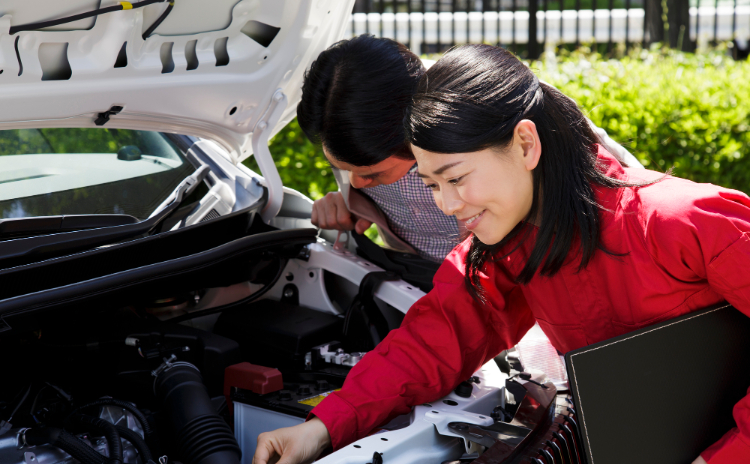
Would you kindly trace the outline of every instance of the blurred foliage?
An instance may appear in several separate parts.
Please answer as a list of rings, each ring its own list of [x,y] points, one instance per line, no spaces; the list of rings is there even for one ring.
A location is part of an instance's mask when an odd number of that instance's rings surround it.
[[[553,85],[575,100],[593,122],[606,130],[610,137],[624,146],[648,168],[661,171],[672,168],[674,175],[700,182],[708,182],[750,193],[750,78],[750,61],[733,61],[722,48],[700,54],[689,54],[666,49],[655,48],[650,50],[636,50],[618,60],[610,59],[583,51],[559,54],[547,53],[542,60],[529,64],[541,79]]]
[[[304,194],[315,200],[320,198],[330,191],[337,191],[338,187],[329,164],[320,146],[311,143],[303,133],[295,118],[269,142],[270,151],[280,174],[283,184]],[[380,246],[384,245],[374,224],[364,234]],[[256,172],[261,173],[254,157],[250,157],[242,163]]]
[[[101,153],[116,153],[121,146],[130,145],[143,146],[139,141],[140,131],[123,130],[103,128],[44,128],[40,129],[16,129],[0,131],[0,155],[35,154]]]
[[[280,174],[284,186],[297,190],[315,200],[321,198],[328,192],[339,190],[329,164],[320,146],[316,145],[309,141],[300,128],[296,118],[269,141],[270,150]],[[261,173],[254,157],[250,157],[242,163],[254,171]]]
[[[662,171],[672,168],[674,175],[700,182],[708,182],[750,193],[750,78],[750,61],[735,61],[721,48],[699,54],[689,54],[667,49],[634,50],[618,59],[610,59],[582,48],[575,52],[546,53],[541,60],[529,64],[541,79],[553,85],[576,101],[590,119],[635,155],[647,168]],[[333,175],[320,147],[314,145],[304,136],[295,119],[272,139],[270,149],[285,185],[316,199],[337,188]],[[365,233],[373,240],[380,240],[374,227]],[[251,158],[244,163],[259,173],[255,160]],[[439,55],[433,55],[429,59],[439,59]]]
[[[750,78],[750,62],[732,60],[722,48],[700,54],[689,54],[666,49],[655,48],[650,50],[635,50],[619,59],[609,59],[582,49],[576,52],[545,53],[542,59],[529,64],[541,79],[553,85],[575,100],[591,120],[635,155],[647,168],[662,171],[672,167],[676,176],[750,192]],[[300,129],[295,119],[272,139],[270,147],[284,184],[316,199],[338,188],[320,147],[309,142]],[[244,162],[259,173],[254,159]]]

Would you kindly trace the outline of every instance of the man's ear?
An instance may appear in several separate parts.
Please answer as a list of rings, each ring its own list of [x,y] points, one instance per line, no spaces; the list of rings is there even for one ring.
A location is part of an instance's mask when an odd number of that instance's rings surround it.
[[[541,144],[535,123],[527,119],[523,119],[517,124],[514,130],[514,143],[516,143],[523,149],[524,163],[526,169],[530,171],[536,168],[539,162],[541,155]]]

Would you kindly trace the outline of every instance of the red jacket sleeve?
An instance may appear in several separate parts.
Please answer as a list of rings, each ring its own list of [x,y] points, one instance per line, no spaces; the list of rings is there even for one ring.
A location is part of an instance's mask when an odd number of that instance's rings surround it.
[[[646,223],[646,240],[653,256],[670,274],[679,279],[705,279],[713,290],[722,296],[737,309],[750,316],[750,273],[747,269],[750,264],[750,199],[743,193],[706,184],[691,184],[690,189],[675,189],[675,194],[682,197],[673,201],[662,201],[658,210],[646,211],[642,218]],[[750,462],[750,389],[748,395],[735,405],[733,412],[737,427],[728,432],[722,439],[700,454],[710,464]],[[644,188],[641,194],[646,196],[649,189]]]
[[[351,370],[342,389],[328,396],[312,413],[323,421],[331,436],[333,448],[338,449],[367,435],[372,429],[398,415],[408,413],[412,406],[432,401],[446,395],[460,382],[467,379],[480,367],[504,349],[514,346],[534,324],[534,319],[519,288],[503,275],[496,279],[496,267],[492,265],[483,279],[491,304],[483,305],[473,300],[464,287],[463,276],[463,259],[468,248],[466,241],[450,254],[434,278],[434,289],[411,307],[399,329],[392,331],[373,351],[369,353]]]

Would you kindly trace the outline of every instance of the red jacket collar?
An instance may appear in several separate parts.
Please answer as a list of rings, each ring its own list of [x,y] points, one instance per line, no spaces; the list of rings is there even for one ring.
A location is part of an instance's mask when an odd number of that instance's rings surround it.
[[[615,178],[621,180],[627,180],[628,176],[623,167],[617,158],[606,150],[601,144],[597,144],[597,165],[604,174],[608,177]]]

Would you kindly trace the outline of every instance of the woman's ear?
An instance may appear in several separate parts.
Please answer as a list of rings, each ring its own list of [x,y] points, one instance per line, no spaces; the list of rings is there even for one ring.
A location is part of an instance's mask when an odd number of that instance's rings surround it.
[[[536,168],[539,162],[541,155],[541,144],[535,123],[529,120],[524,119],[517,124],[514,130],[514,143],[516,143],[523,149],[524,163],[526,169],[530,171]]]

